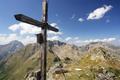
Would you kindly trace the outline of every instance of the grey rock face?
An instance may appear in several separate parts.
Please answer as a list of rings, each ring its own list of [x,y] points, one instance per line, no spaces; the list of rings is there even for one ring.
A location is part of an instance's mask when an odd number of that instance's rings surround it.
[[[0,48],[0,59],[4,58],[8,55],[14,53],[24,47],[24,46],[21,42],[17,41],[13,41],[5,45],[1,45]]]

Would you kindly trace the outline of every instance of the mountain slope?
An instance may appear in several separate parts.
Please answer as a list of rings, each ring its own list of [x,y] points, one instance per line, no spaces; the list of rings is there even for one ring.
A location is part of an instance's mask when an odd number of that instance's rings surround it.
[[[120,80],[120,57],[118,53],[115,52],[119,49],[119,46],[117,49],[112,47],[109,47],[109,45],[105,43],[94,43],[85,46],[79,47],[72,45],[71,45],[57,41],[53,42],[49,41],[51,42],[48,42],[48,51],[47,62],[48,66],[47,67],[48,76],[48,80]],[[5,60],[0,63],[0,80],[25,80],[25,75],[34,72],[40,68],[40,64],[39,66],[41,56],[40,55],[40,45],[36,44],[30,44],[26,46],[5,59]],[[64,71],[64,75],[63,73]]]
[[[13,41],[5,45],[0,45],[0,59],[4,58],[8,55],[14,53],[24,47],[24,46],[21,42],[17,41]]]
[[[15,54],[12,55],[2,62],[0,66],[0,80],[24,80],[25,75],[30,72],[30,71],[39,69],[40,57],[40,50],[39,48],[40,46],[36,44],[30,44],[28,45],[15,53]],[[51,55],[49,51],[48,54],[48,69],[49,67],[50,66],[54,63],[50,63],[53,61],[54,57],[54,56],[51,52]]]
[[[0,71],[1,72],[0,75],[0,80],[16,80],[20,79],[18,80],[23,80],[25,75],[30,72],[36,70],[40,68],[39,66],[41,65],[39,65],[40,61],[40,46],[37,44],[30,44],[26,46],[13,54],[7,58],[1,63],[0,68],[1,68]],[[48,69],[50,69],[50,67],[54,66],[54,64],[56,57],[58,57],[56,53],[56,52],[53,51],[53,50],[55,47],[60,48],[58,47],[63,47],[62,49],[64,49],[64,47],[62,46],[68,45],[62,42],[56,41],[51,42],[53,41],[48,41],[48,58],[47,56],[48,62],[47,61],[48,65]],[[72,49],[72,46],[69,47],[71,47],[70,49]],[[64,54],[66,53],[65,51]],[[73,50],[69,50],[71,51]],[[58,51],[57,53],[59,53]]]
[[[88,51],[84,53],[84,54],[80,60],[78,61],[71,61],[71,63],[69,64],[65,64],[64,68],[68,70],[69,70],[69,73],[64,74],[66,75],[66,78],[61,79],[64,80],[66,79],[67,80],[120,80],[120,56],[115,53],[111,53],[114,52],[108,48],[105,48],[108,46],[104,46],[101,44],[102,45],[95,44],[93,47],[91,44],[92,47],[88,49]],[[60,74],[54,74],[54,78],[55,76],[56,78],[56,80],[61,80],[59,79],[57,79],[57,76],[62,77],[64,76]]]

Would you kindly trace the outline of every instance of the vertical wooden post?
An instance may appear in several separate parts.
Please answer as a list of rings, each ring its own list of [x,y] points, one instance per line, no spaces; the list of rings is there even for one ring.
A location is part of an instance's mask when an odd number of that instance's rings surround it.
[[[46,77],[47,73],[46,75],[47,61],[47,28],[48,14],[48,5],[47,0],[43,0],[42,3],[42,21],[44,25],[43,26],[42,30],[43,42],[41,45],[41,80],[46,80]]]
[[[58,29],[51,26],[47,23],[48,21],[48,4],[47,0],[42,0],[42,22],[35,20],[29,17],[22,14],[19,14],[15,15],[16,20],[24,22],[30,24],[34,25],[38,27],[41,27],[42,28],[42,32],[39,34],[37,34],[37,41],[40,45],[41,49],[41,58],[40,63],[41,61],[40,65],[41,63],[41,68],[40,66],[41,72],[39,74],[41,73],[40,77],[36,80],[40,80],[38,79],[42,80],[46,80],[46,76],[48,76],[46,74],[47,70],[46,72],[47,66],[47,29],[50,30],[57,32],[60,31]]]

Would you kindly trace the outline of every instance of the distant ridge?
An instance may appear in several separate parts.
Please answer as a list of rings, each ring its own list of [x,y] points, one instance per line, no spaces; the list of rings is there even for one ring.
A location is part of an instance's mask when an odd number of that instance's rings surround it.
[[[15,41],[11,41],[10,43],[4,45],[0,45],[0,59],[4,58],[8,55],[14,53],[24,47],[24,46],[20,41],[14,40]]]
[[[63,42],[57,41],[48,41],[48,46],[47,66],[48,76],[48,80],[64,80],[66,76],[66,80],[105,80],[103,79],[110,80],[120,80],[120,47],[117,47],[111,44],[102,42],[91,43],[87,45],[79,47],[77,46],[68,44]],[[36,43],[33,44],[29,44],[25,46],[19,50],[15,52],[15,53],[8,57],[0,63],[0,80],[18,80],[16,79],[23,80],[31,79],[36,76],[32,75],[34,76],[30,76],[40,69],[40,58],[41,58],[40,54],[41,52],[40,47],[41,46]],[[69,71],[64,76],[60,74],[56,74],[55,71],[56,70],[60,70],[61,66],[63,71],[64,70]],[[13,44],[11,41],[11,45],[18,43],[13,41]]]

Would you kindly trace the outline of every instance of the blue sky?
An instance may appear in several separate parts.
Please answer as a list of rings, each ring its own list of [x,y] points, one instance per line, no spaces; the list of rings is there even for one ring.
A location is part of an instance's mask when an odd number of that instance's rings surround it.
[[[119,20],[120,22],[120,15],[119,17],[120,11],[120,0],[48,0],[49,6],[49,23],[55,26],[59,27],[60,31],[61,32],[57,34],[49,32],[49,38],[57,39],[70,42],[82,42],[86,41],[86,42],[91,40],[91,42],[95,40],[97,41],[103,40],[103,42],[106,38],[106,41],[110,39],[114,40],[119,41],[120,35],[119,37],[120,31],[120,25]],[[3,38],[0,40],[0,44],[5,43],[9,42],[11,40],[15,40],[12,38],[23,41],[24,43],[28,41],[26,40],[30,38],[31,38],[31,43],[32,41],[34,36],[29,33],[30,30],[29,29],[26,33],[23,28],[18,28],[18,26],[23,26],[25,25],[15,20],[13,15],[19,13],[21,13],[31,17],[40,21],[42,13],[41,12],[41,2],[42,0],[1,0],[0,3],[0,38]],[[17,27],[16,31],[11,28],[11,26],[15,28],[15,24]],[[23,40],[21,39],[25,37],[28,38],[25,40]],[[8,39],[6,42],[4,40],[4,39]],[[21,33],[21,32],[23,32],[22,36]],[[9,36],[13,35],[12,36],[12,37]],[[83,43],[78,43],[81,44]]]

